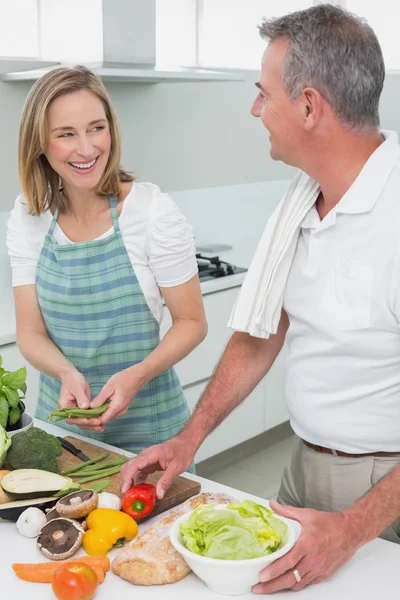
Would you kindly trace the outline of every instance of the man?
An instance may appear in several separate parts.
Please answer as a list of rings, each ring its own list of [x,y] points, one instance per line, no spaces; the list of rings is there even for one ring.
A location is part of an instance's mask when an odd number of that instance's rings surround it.
[[[278,326],[258,337],[248,333],[252,328],[237,327],[196,410],[183,430],[169,442],[147,449],[123,467],[122,490],[127,489],[133,477],[141,478],[159,468],[165,471],[158,485],[159,498],[177,474],[186,470],[204,439],[228,414],[244,400],[269,370],[286,339],[288,347],[285,394],[292,426],[296,435],[291,464],[285,469],[277,502],[270,505],[277,513],[300,521],[303,531],[294,549],[262,572],[254,593],[269,593],[288,588],[296,590],[329,577],[364,544],[378,536],[400,543],[400,334],[400,147],[395,133],[378,131],[378,105],[384,78],[384,64],[378,40],[368,25],[336,6],[321,5],[277,19],[265,21],[260,28],[262,37],[270,42],[263,56],[258,95],[252,107],[252,115],[260,117],[270,135],[272,157],[299,168],[304,187],[318,190],[300,221],[290,263],[283,285],[283,305],[276,301]],[[235,310],[248,298],[243,296],[244,285]],[[269,293],[264,306],[275,302]],[[277,240],[266,260],[276,251]],[[282,276],[284,266],[276,262]],[[254,298],[258,292],[254,283]]]

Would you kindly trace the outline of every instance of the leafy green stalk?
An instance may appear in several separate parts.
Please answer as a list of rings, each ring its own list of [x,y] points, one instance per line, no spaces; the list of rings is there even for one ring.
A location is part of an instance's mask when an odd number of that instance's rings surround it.
[[[2,358],[0,354],[0,425],[7,431],[17,424],[21,416],[25,409],[25,404],[21,401],[25,398],[27,389],[26,382],[27,372],[25,366],[13,372],[5,370],[2,366]]]

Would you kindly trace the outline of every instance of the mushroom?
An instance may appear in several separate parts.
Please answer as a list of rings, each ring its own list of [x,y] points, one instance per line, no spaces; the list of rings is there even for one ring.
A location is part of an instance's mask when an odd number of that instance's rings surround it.
[[[84,530],[78,522],[71,519],[60,517],[49,521],[42,529],[37,539],[37,546],[45,556],[53,560],[63,560],[69,558],[78,550],[82,543]]]
[[[84,489],[67,495],[61,498],[57,503],[55,507],[60,516],[75,519],[84,518],[97,507],[98,499],[98,494],[94,490],[88,489]]]
[[[55,519],[60,517],[59,513],[57,512],[56,508],[51,508],[46,511],[46,518],[47,522],[48,522]]]
[[[46,514],[46,518],[47,522],[48,522],[55,519],[60,518],[60,514],[57,511],[55,507],[51,509],[47,509]],[[86,519],[84,516],[83,518],[78,518],[73,520],[76,521],[81,525],[85,532],[87,530],[87,526]]]

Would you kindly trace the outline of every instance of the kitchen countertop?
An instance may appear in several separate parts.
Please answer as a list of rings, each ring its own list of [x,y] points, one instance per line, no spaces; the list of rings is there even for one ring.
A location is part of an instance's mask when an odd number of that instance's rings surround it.
[[[384,594],[385,600],[398,600],[398,567],[400,559],[400,546],[378,539],[364,546],[331,580],[302,590],[299,597],[303,600],[367,600],[375,600]],[[30,600],[55,600],[50,585],[30,583],[19,580],[15,575],[11,567],[12,562],[45,562],[45,557],[36,549],[34,540],[22,537],[18,532],[14,523],[0,522],[0,538],[4,552],[0,564],[0,574],[1,588],[6,596],[12,598],[26,597]],[[192,572],[177,584],[149,587],[134,586],[109,572],[103,584],[99,586],[95,599],[100,600],[109,600],[111,596],[129,600],[133,597],[137,600],[153,598],[159,600],[161,593],[164,600],[189,599],[225,598],[209,590]],[[187,474],[186,476],[201,482],[203,492],[224,492],[239,499],[250,498],[265,504],[265,500],[202,478]],[[36,420],[34,424],[55,435],[65,435],[65,429]],[[287,591],[275,596],[281,600],[293,600],[293,592]],[[254,599],[255,595],[247,594],[240,596],[224,596],[233,598]],[[139,526],[142,531],[150,526],[157,518]],[[111,561],[119,551],[115,550],[109,553]],[[98,443],[102,447],[117,450],[109,445]],[[124,452],[128,457],[133,455]]]

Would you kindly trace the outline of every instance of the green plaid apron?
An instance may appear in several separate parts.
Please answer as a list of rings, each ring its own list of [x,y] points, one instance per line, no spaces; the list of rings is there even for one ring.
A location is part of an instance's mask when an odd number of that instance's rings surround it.
[[[37,296],[48,334],[61,351],[87,380],[93,399],[112,375],[144,360],[159,344],[159,325],[148,306],[126,250],[119,227],[116,198],[112,197],[110,201],[114,233],[104,239],[58,246],[53,235],[58,215],[57,209],[45,239],[37,267],[36,280]],[[130,404],[127,414],[106,424],[104,433],[85,431],[84,435],[135,453],[147,447],[167,440],[176,434],[188,419],[190,412],[175,371],[171,368],[157,376],[141,388]],[[36,417],[45,420],[48,414],[58,407],[61,382],[42,373]],[[78,428],[61,421],[58,425],[73,432],[84,433]]]

